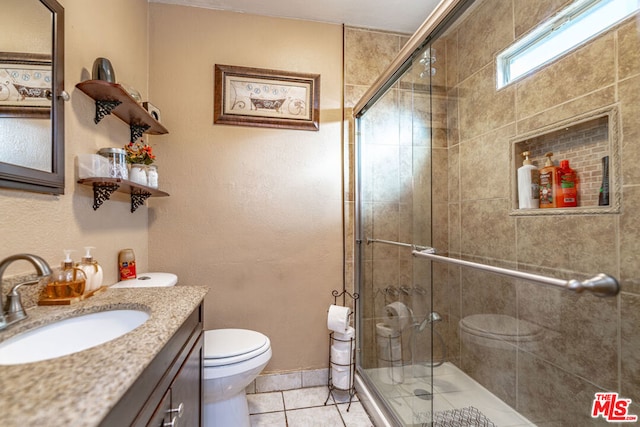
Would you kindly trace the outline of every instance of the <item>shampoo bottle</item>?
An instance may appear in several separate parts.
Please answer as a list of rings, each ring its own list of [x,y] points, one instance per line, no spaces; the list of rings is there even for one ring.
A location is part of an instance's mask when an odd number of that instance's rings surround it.
[[[530,152],[526,151],[521,154],[524,157],[523,164],[518,170],[518,195],[519,209],[524,209],[539,208],[539,173],[537,167],[532,164],[529,158]]]
[[[558,190],[556,196],[556,207],[577,207],[578,203],[578,182],[576,173],[569,165],[569,160],[561,160],[561,165],[557,172],[557,177],[556,181],[558,186]]]
[[[598,206],[609,206],[609,155],[602,158],[603,173],[602,174],[602,183],[599,191]]]
[[[78,266],[86,275],[86,279],[85,294],[92,292],[98,289],[102,286],[103,272],[102,267],[93,258],[91,254],[91,250],[94,247],[85,247],[85,254]]]
[[[554,153],[549,152],[544,155],[547,157],[544,168],[540,169],[539,196],[539,208],[556,208],[556,200],[555,195],[556,191],[557,167],[553,165],[551,157]]]

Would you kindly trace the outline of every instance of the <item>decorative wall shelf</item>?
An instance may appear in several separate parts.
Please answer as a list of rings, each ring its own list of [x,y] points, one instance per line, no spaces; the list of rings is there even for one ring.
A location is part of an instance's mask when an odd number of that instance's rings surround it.
[[[93,210],[97,210],[106,200],[108,200],[113,192],[129,193],[131,197],[131,212],[133,213],[139,206],[143,205],[147,198],[152,197],[165,197],[170,195],[163,191],[118,178],[96,177],[92,178],[78,179],[79,184],[93,186],[94,198]]]
[[[76,85],[77,88],[95,100],[96,108],[96,113],[94,121],[97,125],[105,116],[113,114],[129,125],[131,133],[131,142],[134,142],[145,133],[155,135],[164,134],[169,133],[167,129],[148,113],[120,84],[107,82],[102,80],[87,80]]]

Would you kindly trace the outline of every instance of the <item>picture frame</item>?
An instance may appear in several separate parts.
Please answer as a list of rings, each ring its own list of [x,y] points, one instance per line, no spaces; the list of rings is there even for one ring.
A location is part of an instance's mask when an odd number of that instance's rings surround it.
[[[215,64],[214,76],[214,124],[218,124],[319,131],[319,112],[320,74],[303,73]]]
[[[51,55],[30,53],[0,52],[0,117],[41,118],[46,118],[50,117],[52,101],[52,82],[53,76]]]

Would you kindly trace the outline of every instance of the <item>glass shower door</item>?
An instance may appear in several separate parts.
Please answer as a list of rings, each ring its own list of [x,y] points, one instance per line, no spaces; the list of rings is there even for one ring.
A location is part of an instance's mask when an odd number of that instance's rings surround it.
[[[412,245],[430,246],[432,241],[432,164],[433,150],[431,85],[435,50],[428,47],[414,62],[358,120],[358,204],[357,213],[359,226],[357,238],[360,242],[359,268],[362,327],[361,337],[360,373],[382,400],[386,408],[400,425],[428,425],[432,422],[433,406],[432,370],[434,357],[432,328],[440,317],[432,311],[432,273],[430,263],[416,259],[411,255]],[[442,355],[442,348],[434,352]]]

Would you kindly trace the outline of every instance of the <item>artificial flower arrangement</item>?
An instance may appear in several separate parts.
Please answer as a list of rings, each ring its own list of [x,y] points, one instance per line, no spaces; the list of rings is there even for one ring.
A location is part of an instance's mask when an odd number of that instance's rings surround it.
[[[149,165],[153,163],[155,159],[155,156],[152,151],[152,147],[146,144],[143,140],[140,140],[135,142],[131,142],[124,147],[126,151],[126,158],[128,163],[133,164],[142,164]]]

